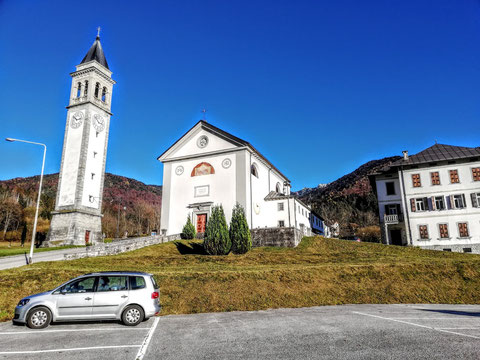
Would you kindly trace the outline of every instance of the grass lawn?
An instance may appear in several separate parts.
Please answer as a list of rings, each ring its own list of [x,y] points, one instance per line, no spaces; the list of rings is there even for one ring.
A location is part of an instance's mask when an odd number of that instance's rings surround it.
[[[173,314],[277,308],[356,303],[480,303],[480,255],[453,253],[367,243],[361,243],[316,237],[304,239],[296,249],[263,247],[255,249],[244,255],[213,256],[201,255],[201,245],[194,241],[185,241],[156,245],[119,255],[58,262],[34,263],[32,266],[0,271],[0,320],[8,320],[12,318],[15,305],[24,296],[50,289],[78,275],[89,272],[111,270],[132,270],[154,273],[161,290],[162,314]]]
[[[29,254],[30,250],[30,242],[26,242],[24,247],[21,247],[18,242],[12,242],[12,246],[8,247],[10,242],[4,241],[0,243],[0,257],[6,256],[17,255],[21,255],[25,253]],[[34,253],[39,252],[56,250],[68,248],[79,247],[79,246],[70,245],[66,246],[59,247],[41,248],[34,248]]]

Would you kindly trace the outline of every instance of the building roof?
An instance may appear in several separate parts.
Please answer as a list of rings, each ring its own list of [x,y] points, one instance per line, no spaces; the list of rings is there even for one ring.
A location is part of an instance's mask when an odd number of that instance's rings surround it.
[[[473,148],[469,147],[454,146],[450,145],[440,144],[436,144],[414,155],[409,156],[408,160],[400,159],[393,163],[392,166],[408,165],[413,164],[420,164],[432,162],[451,160],[461,159],[465,159],[473,157],[480,156],[480,147]]]
[[[282,194],[284,193],[279,193],[275,191],[270,191],[264,199],[266,201],[273,201],[280,200],[293,199],[301,204],[305,207],[312,213],[323,221],[323,218],[317,214],[318,213],[312,211],[311,207],[306,204],[296,196],[292,194],[288,195]]]
[[[97,35],[95,42],[94,42],[89,50],[81,62],[81,64],[89,62],[93,60],[97,61],[100,64],[106,68],[109,69],[108,64],[105,57],[100,41],[100,37]]]
[[[273,169],[279,174],[283,177],[289,182],[291,181],[256,149],[248,142],[233,135],[211,124],[204,120],[200,120],[190,129],[183,135],[172,145],[160,155],[157,159],[158,160],[177,144],[180,140],[199,124],[200,124],[205,128],[218,133],[229,139],[230,139],[242,146],[248,147],[250,148]]]

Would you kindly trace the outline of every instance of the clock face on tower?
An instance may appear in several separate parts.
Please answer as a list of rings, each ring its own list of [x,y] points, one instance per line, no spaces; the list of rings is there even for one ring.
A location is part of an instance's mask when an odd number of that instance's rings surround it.
[[[70,125],[71,127],[75,129],[81,126],[83,122],[83,118],[84,116],[82,112],[78,111],[71,116]]]
[[[102,116],[98,114],[94,114],[92,123],[94,128],[99,132],[103,131],[105,127],[105,120]]]

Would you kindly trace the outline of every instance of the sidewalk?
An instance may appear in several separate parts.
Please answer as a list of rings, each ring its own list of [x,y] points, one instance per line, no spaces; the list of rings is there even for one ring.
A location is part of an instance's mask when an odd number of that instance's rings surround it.
[[[85,252],[87,250],[83,247],[79,248],[70,248],[66,249],[56,250],[34,253],[33,256],[33,263],[36,263],[46,261],[54,261],[65,260],[65,254],[73,254]],[[0,270],[8,269],[12,268],[19,267],[26,265],[26,255],[16,255],[10,256],[0,257]],[[27,250],[27,257],[29,253]]]

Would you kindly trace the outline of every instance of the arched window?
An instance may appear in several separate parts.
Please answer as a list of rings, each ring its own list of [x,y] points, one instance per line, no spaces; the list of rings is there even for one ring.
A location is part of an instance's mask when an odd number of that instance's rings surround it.
[[[95,98],[98,98],[99,96],[100,87],[100,83],[97,82],[95,87],[95,91],[94,94]]]
[[[252,164],[251,167],[251,174],[258,178],[259,177],[258,172],[257,166],[254,164]]]
[[[88,94],[88,84],[89,84],[88,80],[85,80],[84,96],[87,96]]]
[[[77,96],[75,97],[79,98],[81,95],[81,82],[78,82],[77,87]]]
[[[208,163],[204,162],[202,162],[194,167],[191,173],[191,177],[198,176],[206,175],[215,174],[215,170],[214,170],[213,166]]]
[[[103,87],[102,91],[102,95],[101,99],[104,103],[106,100],[107,88],[105,87]]]
[[[278,193],[282,193],[281,188],[280,182],[279,184],[277,181],[276,188],[276,192]]]

